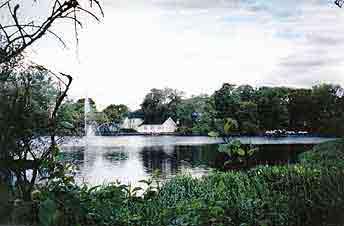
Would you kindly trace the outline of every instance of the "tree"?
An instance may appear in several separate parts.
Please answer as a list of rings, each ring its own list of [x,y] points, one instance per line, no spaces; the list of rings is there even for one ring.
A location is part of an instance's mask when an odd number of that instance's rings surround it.
[[[30,194],[38,175],[54,177],[55,173],[63,168],[55,159],[58,152],[56,135],[60,133],[61,128],[68,129],[72,127],[70,123],[61,121],[64,117],[59,117],[59,110],[63,103],[72,82],[72,77],[63,73],[56,74],[40,66],[28,67],[22,61],[24,51],[47,33],[51,34],[64,44],[63,40],[49,29],[60,19],[73,21],[76,37],[78,41],[78,26],[81,26],[80,13],[86,13],[98,20],[97,16],[89,10],[94,4],[100,9],[101,15],[103,13],[98,0],[89,0],[90,6],[85,6],[81,0],[55,0],[48,16],[42,20],[28,22],[19,17],[19,10],[22,5],[18,3],[14,5],[14,0],[5,0],[0,6],[1,15],[9,18],[10,22],[6,24],[0,22],[0,130],[0,176],[15,174],[19,191],[24,199],[30,199]],[[32,172],[31,176],[26,175],[28,170]],[[53,77],[55,81],[47,79]]]
[[[310,89],[295,89],[290,92],[288,96],[289,102],[288,101],[289,121],[289,128],[292,130],[309,130],[311,125],[311,119],[314,118],[314,107],[315,107],[312,101],[312,90]]]
[[[249,101],[254,102],[256,97],[256,92],[254,88],[252,86],[248,85],[242,85],[238,87],[233,91],[239,95],[241,101],[247,102]]]
[[[289,114],[287,106],[288,106],[288,95],[289,89],[281,87],[273,87],[275,88],[267,87],[261,87],[257,92],[257,105],[258,114],[259,126],[261,130],[284,129],[288,128],[289,120]]]
[[[88,102],[90,106],[90,111],[95,112],[97,111],[96,103],[92,98],[88,98]],[[81,109],[80,110],[84,111],[85,105],[85,98],[80,98],[82,99],[78,99],[76,102],[77,106]]]
[[[239,110],[237,114],[237,119],[239,123],[240,132],[247,134],[254,134],[258,132],[258,108],[257,104],[252,101],[241,101],[240,104]]]
[[[165,120],[169,117],[173,118],[175,121],[177,118],[177,107],[180,103],[182,99],[183,93],[182,91],[177,90],[169,88],[165,88],[163,89],[153,89],[146,95],[142,104],[141,103],[141,108],[144,113],[144,118],[145,122],[150,123],[160,123]]]
[[[81,135],[83,134],[84,122],[83,110],[82,113],[79,109],[79,106],[72,100],[67,99],[61,106],[59,110],[58,119],[59,121],[68,122],[72,125],[69,126],[73,128],[74,129],[70,130],[69,129],[65,130],[61,129],[60,132],[59,136],[64,136]]]
[[[129,108],[126,105],[122,104],[117,105],[113,104],[112,104],[108,106],[103,110],[103,112],[111,122],[119,123],[127,116],[129,112]]]
[[[88,102],[90,106],[89,112],[88,112],[86,118],[85,115],[85,98],[81,98],[74,102],[73,101],[69,101],[65,103],[61,108],[65,109],[65,114],[70,116],[68,117],[72,118],[73,123],[75,126],[78,135],[79,134],[83,134],[85,133],[84,128],[85,130],[85,121],[86,119],[88,125],[93,124],[94,126],[98,126],[105,123],[111,122],[110,118],[108,116],[105,112],[101,112],[97,111],[96,103],[92,98],[88,98]]]
[[[340,95],[342,89],[340,86],[331,84],[321,84],[316,86],[312,87],[312,113],[311,124],[314,131],[317,132],[328,135],[335,135],[338,131],[342,130],[339,126],[342,121],[342,111],[343,107],[342,95]]]
[[[190,128],[201,119],[206,110],[206,106],[209,99],[209,95],[200,95],[198,96],[191,96],[193,97],[187,99],[183,99],[177,106],[176,112],[176,116],[179,121],[181,126],[184,126]]]
[[[222,87],[213,94],[213,96],[215,103],[215,109],[217,112],[217,117],[220,118],[228,118],[228,117],[232,118],[236,118],[236,114],[239,108],[240,102],[240,97],[238,93],[234,92],[235,88],[235,85],[226,83],[224,83]]]
[[[1,77],[0,84],[0,152],[0,172],[6,175],[14,174],[16,178],[18,189],[24,199],[28,200],[39,173],[42,177],[53,175],[56,171],[57,164],[54,159],[58,153],[57,141],[56,136],[62,128],[68,129],[69,122],[59,121],[59,109],[63,101],[66,96],[72,81],[71,77],[67,75],[57,77],[41,67],[30,67],[23,72],[11,71]],[[32,173],[30,178],[27,173],[29,169]]]

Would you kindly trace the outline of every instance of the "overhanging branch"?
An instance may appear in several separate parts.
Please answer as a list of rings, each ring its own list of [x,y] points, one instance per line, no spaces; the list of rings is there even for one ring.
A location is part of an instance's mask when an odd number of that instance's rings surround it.
[[[90,9],[83,7],[79,2],[83,0],[66,0],[62,2],[59,0],[55,0],[49,17],[39,25],[35,25],[31,22],[26,24],[20,23],[18,16],[19,4],[15,5],[12,10],[11,0],[8,0],[0,6],[4,10],[4,6],[8,6],[8,10],[9,14],[12,18],[13,24],[0,24],[0,35],[4,36],[5,40],[0,48],[0,64],[8,62],[22,53],[27,48],[43,36],[44,34],[49,33],[53,35],[65,46],[66,46],[62,38],[52,31],[50,29],[55,22],[60,19],[66,19],[74,21],[75,37],[78,43],[78,39],[77,24],[82,28],[82,22],[78,19],[81,13],[87,14],[98,21],[100,21],[99,17],[91,11],[93,1],[99,9],[102,17],[104,13],[98,0],[90,0]],[[27,28],[34,29],[30,33]]]

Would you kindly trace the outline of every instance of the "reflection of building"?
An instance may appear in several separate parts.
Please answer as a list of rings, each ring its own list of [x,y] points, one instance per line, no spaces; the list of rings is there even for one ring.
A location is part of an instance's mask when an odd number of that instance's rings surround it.
[[[160,124],[144,124],[140,125],[137,129],[138,132],[143,133],[172,133],[176,131],[177,129],[177,125],[173,120],[173,119],[169,117],[164,123]]]

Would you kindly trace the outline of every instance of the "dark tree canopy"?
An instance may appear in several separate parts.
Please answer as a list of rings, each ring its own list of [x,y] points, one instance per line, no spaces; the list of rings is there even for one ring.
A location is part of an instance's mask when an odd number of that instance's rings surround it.
[[[117,104],[112,104],[108,106],[103,110],[103,111],[109,120],[109,121],[117,123],[121,122],[124,118],[124,117],[128,116],[129,110],[129,109],[126,105],[122,104],[116,105]]]
[[[168,88],[163,89],[153,89],[146,95],[142,104],[141,105],[142,110],[144,113],[144,119],[146,123],[160,123],[165,120],[169,117],[171,117],[176,121],[176,112],[178,104],[180,103],[184,92]]]

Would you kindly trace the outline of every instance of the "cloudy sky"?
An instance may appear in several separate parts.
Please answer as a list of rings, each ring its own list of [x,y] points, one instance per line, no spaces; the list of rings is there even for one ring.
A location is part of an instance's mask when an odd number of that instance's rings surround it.
[[[105,16],[100,24],[88,20],[86,26],[80,33],[79,51],[76,51],[73,36],[72,24],[60,24],[54,28],[67,39],[69,49],[63,49],[56,40],[46,38],[35,45],[30,52],[36,62],[45,65],[54,70],[72,74],[75,79],[70,95],[76,98],[87,95],[95,99],[100,108],[112,103],[129,105],[133,109],[138,107],[146,93],[152,88],[172,87],[185,91],[188,95],[204,93],[210,94],[225,82],[240,84],[249,84],[255,86],[268,85],[302,87],[308,87],[321,82],[331,82],[344,85],[344,9],[337,8],[332,1],[321,0],[159,0],[103,0]]]

